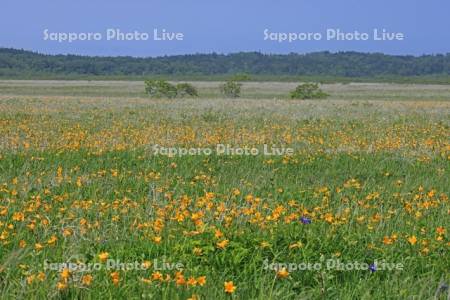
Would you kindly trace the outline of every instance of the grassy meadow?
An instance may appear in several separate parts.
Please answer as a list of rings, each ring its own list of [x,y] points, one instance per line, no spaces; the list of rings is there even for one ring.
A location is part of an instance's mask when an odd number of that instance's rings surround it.
[[[296,85],[292,83],[244,83],[241,99],[226,99],[218,95],[218,82],[194,82],[201,95],[195,99],[148,99],[142,82],[98,81],[0,81],[0,294],[2,299],[307,299],[447,299],[450,294],[450,202],[450,85],[352,84],[327,84],[322,87],[332,96],[325,100],[288,100],[287,95]],[[260,149],[259,155],[155,155],[153,146],[215,149],[217,144]],[[294,155],[263,155],[261,148],[265,146],[292,148]]]

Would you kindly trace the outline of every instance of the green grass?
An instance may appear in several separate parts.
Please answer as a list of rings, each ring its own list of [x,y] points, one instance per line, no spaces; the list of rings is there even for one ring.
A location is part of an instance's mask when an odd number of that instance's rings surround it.
[[[267,82],[318,82],[327,84],[340,83],[346,84],[358,82],[359,83],[386,83],[409,84],[431,84],[446,85],[450,84],[450,76],[446,75],[401,76],[386,76],[364,77],[349,77],[327,76],[300,76],[280,75],[276,76],[266,75],[250,75],[250,81]],[[144,81],[149,78],[154,79],[161,79],[166,80],[168,79],[180,81],[225,81],[236,76],[236,74],[212,75],[177,75],[169,76],[165,75],[139,76],[111,75],[107,76],[95,75],[76,75],[34,74],[26,74],[28,75],[6,72],[0,69],[0,79],[7,80],[11,79],[18,80],[49,80],[72,81],[84,80],[87,81]]]

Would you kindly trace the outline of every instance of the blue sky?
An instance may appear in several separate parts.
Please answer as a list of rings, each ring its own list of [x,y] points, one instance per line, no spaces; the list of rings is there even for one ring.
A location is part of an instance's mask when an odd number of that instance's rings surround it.
[[[2,0],[0,6],[0,47],[22,48],[51,54],[68,53],[88,55],[113,55],[152,56],[193,53],[226,53],[242,51],[260,51],[266,53],[303,53],[326,50],[333,51],[350,50],[368,52],[382,52],[392,54],[411,54],[415,55],[450,52],[450,1],[446,0],[388,0],[369,1],[359,0],[229,0],[225,1],[211,0],[119,0],[57,0]],[[155,29],[184,33],[184,41],[105,41],[78,41],[70,43],[44,40],[43,30],[47,29],[51,32],[99,32],[103,34],[107,28],[117,28],[125,32],[130,31],[151,32]],[[324,33],[328,28],[351,32],[357,31],[371,33],[376,28],[405,34],[405,41],[336,41],[332,40],[284,42],[264,41],[264,30],[268,28],[272,32],[315,32]]]

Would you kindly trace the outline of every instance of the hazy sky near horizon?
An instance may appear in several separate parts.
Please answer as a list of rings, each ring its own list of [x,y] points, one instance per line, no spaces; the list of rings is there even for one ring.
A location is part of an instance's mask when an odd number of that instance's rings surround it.
[[[343,51],[382,52],[392,54],[410,54],[417,55],[450,52],[450,0],[396,0],[380,0],[376,1],[344,0],[339,1],[327,0],[234,0],[222,1],[200,0],[183,1],[165,0],[134,0],[130,1],[108,0],[80,0],[76,1],[56,0],[2,0],[0,7],[0,47],[20,48],[51,54],[60,54],[154,56],[193,53],[228,53],[242,51],[260,51],[266,53],[304,53],[316,51]],[[101,33],[101,40],[62,42],[53,40],[57,33],[89,33]],[[270,40],[277,36],[272,33],[320,33],[321,39],[285,42]],[[113,37],[107,41],[107,29],[119,29],[122,33],[133,32],[148,33],[149,39],[121,41]],[[343,33],[368,33],[368,40],[345,40],[327,39],[327,29],[336,32],[337,28]],[[374,29],[385,30],[390,33],[401,33],[405,36],[404,40],[374,40]],[[154,29],[160,34],[163,29],[171,33],[183,33],[183,40],[173,41],[154,40]],[[266,41],[265,29],[273,35]],[[54,33],[51,38],[43,33],[47,29],[49,34]]]

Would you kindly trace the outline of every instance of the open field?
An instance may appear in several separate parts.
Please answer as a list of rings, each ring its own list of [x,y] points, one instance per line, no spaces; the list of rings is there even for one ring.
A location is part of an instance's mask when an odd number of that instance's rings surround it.
[[[41,96],[81,96],[125,98],[148,98],[144,93],[144,83],[135,81],[46,81],[0,80],[0,95]],[[332,99],[341,100],[423,100],[427,101],[432,100],[446,101],[450,99],[450,85],[389,84],[367,83],[350,83],[348,84],[327,84],[323,85],[324,90],[332,95]],[[294,89],[297,83],[279,82],[248,82],[243,85],[242,97],[253,99],[287,99],[289,92]],[[198,87],[201,97],[214,98],[220,97],[218,88],[221,82],[190,82]]]
[[[242,99],[224,99],[217,92],[218,82],[195,82],[201,96],[197,99],[149,99],[143,94],[144,84],[139,82],[33,81],[0,81],[0,293],[4,299],[64,298],[258,299],[445,299],[449,296],[450,272],[450,203],[450,85],[332,84],[323,87],[331,96],[328,100],[304,101],[286,100],[295,83],[244,83]],[[259,149],[258,155],[166,155],[154,153],[154,144],[166,147],[216,149],[218,144]],[[272,148],[293,148],[294,155],[263,155],[264,144]],[[138,265],[119,265],[117,261]]]

